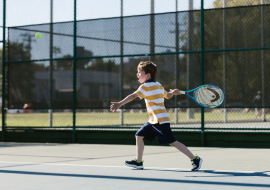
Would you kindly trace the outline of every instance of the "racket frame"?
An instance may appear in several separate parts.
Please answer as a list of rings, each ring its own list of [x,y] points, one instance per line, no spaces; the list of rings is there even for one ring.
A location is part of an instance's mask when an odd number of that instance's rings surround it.
[[[178,91],[182,94],[185,94],[186,95],[193,99],[193,100],[201,106],[207,108],[215,108],[219,106],[223,103],[225,95],[224,94],[223,90],[218,86],[211,84],[204,84],[206,85],[202,85],[194,89],[187,91]],[[199,103],[195,98],[195,96],[194,98],[196,91],[200,88],[205,86],[214,86],[218,88],[222,91],[223,95],[223,99],[222,99],[221,103],[216,106],[206,106]],[[194,92],[193,95],[192,97],[189,93],[188,95],[189,92]]]

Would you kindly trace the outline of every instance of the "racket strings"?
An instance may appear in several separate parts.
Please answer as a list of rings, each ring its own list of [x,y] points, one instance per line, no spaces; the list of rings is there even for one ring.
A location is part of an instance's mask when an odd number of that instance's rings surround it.
[[[204,86],[200,88],[195,91],[195,98],[197,101],[199,103],[208,107],[215,107],[221,104],[223,100],[223,93],[221,89],[215,86],[208,85],[210,86]]]

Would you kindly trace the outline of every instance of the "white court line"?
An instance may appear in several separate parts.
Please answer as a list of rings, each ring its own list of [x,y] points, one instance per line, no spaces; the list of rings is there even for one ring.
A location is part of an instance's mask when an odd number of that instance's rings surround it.
[[[12,163],[20,164],[24,164],[41,165],[49,165],[66,166],[72,166],[89,167],[95,167],[112,168],[123,168],[130,169],[130,167],[124,166],[112,166],[94,165],[85,165],[67,164],[63,164],[47,163],[23,162],[12,162],[0,161],[0,163],[9,163],[14,164]],[[202,170],[196,171],[194,172],[199,172],[204,173],[204,170],[208,170],[220,172],[227,172],[244,173],[249,173],[262,172],[264,171],[244,171],[226,170],[218,170],[208,169],[204,169]],[[173,171],[178,170],[187,171],[191,171],[190,169],[182,168],[165,168],[149,167],[145,167],[145,169],[152,169],[165,170],[169,170]],[[270,175],[270,172],[265,172],[263,173],[267,175]]]

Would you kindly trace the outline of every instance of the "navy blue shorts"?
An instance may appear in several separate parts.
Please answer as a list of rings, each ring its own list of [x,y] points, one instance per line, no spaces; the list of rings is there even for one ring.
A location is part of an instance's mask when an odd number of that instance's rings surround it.
[[[172,132],[170,127],[170,123],[158,124],[160,123],[154,124],[152,124],[148,122],[146,123],[145,123],[143,127],[142,127],[137,131],[135,135],[138,136],[142,136],[146,139],[152,142],[155,138],[157,136],[158,136],[160,145],[161,144],[170,144],[176,141],[176,140]]]

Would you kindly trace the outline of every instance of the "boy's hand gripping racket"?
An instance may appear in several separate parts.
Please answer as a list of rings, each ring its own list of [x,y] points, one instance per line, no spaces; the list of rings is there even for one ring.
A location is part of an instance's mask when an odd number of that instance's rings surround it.
[[[223,90],[219,87],[215,85],[209,84],[205,84],[207,85],[202,85],[192,90],[188,91],[178,91],[182,94],[184,94],[190,97],[191,98],[200,105],[207,108],[213,108],[217,107],[223,103],[224,99],[224,94]],[[190,92],[194,92],[192,96],[188,94]]]

